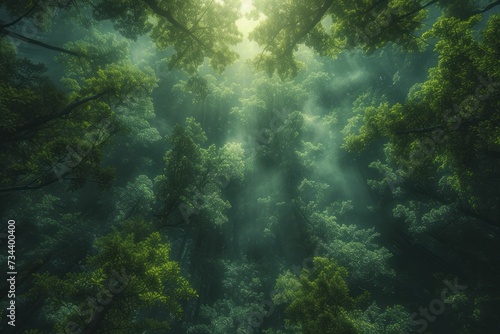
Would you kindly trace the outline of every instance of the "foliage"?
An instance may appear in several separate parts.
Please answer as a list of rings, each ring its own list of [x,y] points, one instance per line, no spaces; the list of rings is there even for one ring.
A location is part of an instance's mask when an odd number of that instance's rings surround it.
[[[317,253],[323,256],[336,259],[337,262],[348,269],[350,273],[350,278],[353,282],[362,283],[374,280],[374,285],[390,277],[394,277],[395,273],[389,266],[388,262],[392,255],[388,250],[378,245],[374,241],[380,234],[375,232],[373,228],[367,229],[361,229],[355,225],[339,224],[334,216],[326,210],[323,212],[317,212],[312,214],[310,218],[310,227],[317,239]]]
[[[238,121],[248,126],[255,127],[255,136],[264,142],[268,139],[267,135],[260,134],[265,128],[274,131],[281,126],[283,122],[291,111],[301,110],[305,103],[306,91],[295,82],[291,81],[282,81],[276,76],[269,78],[265,76],[258,76],[252,83],[252,87],[246,92],[247,97],[240,98],[241,107],[237,107],[232,110],[233,115],[237,116]]]
[[[228,143],[221,148],[217,148],[213,144],[206,148],[201,147],[207,138],[199,123],[195,122],[194,118],[187,118],[185,126],[177,125],[168,139],[172,148],[166,152],[164,159],[165,163],[165,172],[155,179],[156,196],[161,206],[161,219],[165,223],[171,214],[176,211],[181,211],[184,221],[191,213],[199,213],[216,226],[225,223],[227,219],[223,212],[230,207],[230,203],[221,197],[221,191],[231,179],[242,179],[244,166],[243,159],[243,151],[239,143]],[[177,220],[176,224],[180,224],[178,214],[173,220]]]
[[[410,314],[404,310],[403,306],[397,305],[392,307],[388,307],[383,311],[373,302],[366,310],[355,315],[356,320],[355,325],[359,333],[368,334],[380,334],[378,333],[396,334],[405,333],[410,331],[408,323],[408,319],[410,319]]]
[[[439,64],[430,70],[428,80],[423,84],[415,87],[404,104],[397,104],[390,106],[386,103],[378,106],[362,105],[354,111],[360,113],[350,120],[351,124],[363,120],[358,134],[354,134],[352,125],[346,128],[346,148],[355,151],[363,150],[370,141],[383,137],[389,139],[394,160],[405,172],[405,177],[415,180],[426,180],[434,177],[443,192],[452,192],[474,210],[480,209],[479,205],[494,205],[488,197],[497,195],[481,192],[485,180],[492,177],[495,172],[480,161],[496,159],[491,155],[498,150],[498,123],[497,114],[491,112],[498,108],[498,85],[495,80],[498,76],[498,62],[491,57],[497,43],[489,36],[496,30],[499,20],[497,15],[491,15],[486,28],[481,33],[482,39],[478,40],[473,28],[480,21],[480,16],[475,15],[466,20],[441,17],[423,37],[428,38],[437,38],[436,50],[439,54]]]
[[[145,217],[151,212],[154,203],[153,182],[145,175],[140,175],[132,182],[128,182],[125,187],[116,189],[116,212],[115,221],[119,221],[128,218],[137,216],[138,217]]]
[[[360,46],[368,52],[392,42],[397,43],[403,46],[408,50],[416,50],[422,47],[422,43],[412,33],[421,28],[426,17],[426,10],[418,10],[420,3],[413,1],[390,1],[386,2],[368,1],[315,1],[311,2],[297,1],[289,1],[285,3],[274,3],[264,0],[254,2],[255,8],[251,14],[252,18],[256,19],[262,14],[266,16],[249,36],[254,40],[264,49],[253,61],[256,66],[270,74],[277,72],[282,77],[295,77],[302,66],[293,55],[301,43],[313,49],[321,56],[336,56],[344,50]]]
[[[31,323],[18,323],[17,332],[148,333],[152,332],[297,334],[302,333],[406,333],[416,314],[428,322],[428,330],[446,330],[462,334],[496,332],[498,324],[498,240],[500,144],[499,63],[500,1],[452,0],[311,0],[270,1],[208,0],[196,1],[62,0],[6,1],[1,4],[0,35],[0,169],[0,215],[16,221],[16,229],[0,234],[0,245],[9,239],[9,251],[0,256],[2,261],[16,259],[16,315],[29,314]],[[1,316],[6,316],[8,285],[1,286]],[[452,285],[454,275],[470,288],[458,292]],[[251,33],[245,41],[238,29]],[[69,193],[57,181],[69,183]],[[431,313],[440,319],[431,325]],[[369,290],[375,295],[369,306]]]
[[[116,230],[98,239],[95,243],[96,254],[86,258],[84,267],[85,271],[67,274],[63,279],[46,273],[36,275],[34,293],[46,295],[47,316],[51,317],[58,332],[63,332],[69,328],[99,328],[99,332],[116,332],[133,328],[167,329],[175,319],[180,319],[182,313],[181,302],[197,296],[187,280],[180,273],[180,268],[177,262],[169,260],[170,248],[168,244],[162,243],[160,234],[156,232],[141,240],[136,233],[121,233]],[[156,315],[151,310],[161,307],[161,316]]]
[[[277,293],[274,298],[276,302],[292,299],[286,310],[287,322],[300,324],[303,333],[357,333],[353,320],[350,314],[369,298],[368,292],[355,298],[351,297],[346,283],[347,271],[336,263],[325,258],[314,257],[314,270],[302,269],[299,280],[291,278],[289,273],[277,280],[277,288],[284,288],[283,292]]]
[[[159,50],[174,47],[176,54],[169,59],[170,66],[183,69],[193,75],[196,71],[198,66],[202,64],[205,57],[210,58],[210,64],[217,72],[222,72],[225,67],[237,59],[237,54],[230,48],[242,39],[235,23],[239,16],[239,1],[235,0],[219,2],[215,1],[170,1],[167,8],[162,2],[154,0],[139,2],[127,0],[116,1],[100,0],[93,7],[93,16],[99,20],[111,20],[115,28],[124,36],[131,39],[135,39],[140,35],[148,34]]]
[[[200,333],[212,333],[216,334],[231,333],[247,333],[261,316],[267,312],[263,309],[270,306],[263,303],[264,295],[262,292],[262,281],[255,265],[244,260],[235,262],[222,261],[222,264],[225,268],[225,274],[222,282],[222,286],[224,290],[224,295],[210,306],[206,305],[202,306],[201,316],[207,324],[202,324],[190,327],[187,332],[190,334]]]
[[[0,131],[3,149],[1,155],[5,165],[0,176],[3,191],[20,190],[43,187],[64,178],[71,180],[71,188],[77,189],[89,178],[102,185],[108,185],[112,178],[112,170],[101,166],[102,149],[113,132],[113,118],[107,109],[93,110],[91,105],[99,105],[97,91],[78,96],[68,96],[55,87],[43,74],[44,68],[33,64],[29,61],[17,59],[11,44],[5,39],[1,39],[2,64],[0,70],[4,79],[0,85],[1,94],[0,113],[2,117],[2,127]]]

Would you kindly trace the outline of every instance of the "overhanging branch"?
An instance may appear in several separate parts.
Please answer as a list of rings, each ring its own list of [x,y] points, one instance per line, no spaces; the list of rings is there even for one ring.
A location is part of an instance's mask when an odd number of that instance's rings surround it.
[[[37,40],[27,37],[12,31],[6,29],[2,27],[0,30],[0,34],[3,34],[22,41],[27,43],[36,45],[51,50],[56,51],[78,57],[86,57],[86,56],[80,53],[62,48],[41,42]]]
[[[10,23],[4,25],[0,25],[0,29],[4,29],[14,25],[21,21],[24,18],[31,14],[35,9],[38,5],[38,0],[36,3],[32,5],[30,9],[15,20]]]
[[[164,18],[169,22],[176,28],[191,38],[199,44],[206,50],[210,53],[213,51],[190,30],[174,18],[171,9],[166,10],[160,7],[155,0],[144,0],[144,1],[154,13]]]

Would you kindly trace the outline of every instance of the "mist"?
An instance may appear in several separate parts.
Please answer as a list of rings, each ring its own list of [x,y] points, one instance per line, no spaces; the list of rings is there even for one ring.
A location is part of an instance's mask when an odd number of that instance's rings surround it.
[[[496,1],[466,1],[460,6],[449,1],[380,2],[314,1],[155,1],[60,1],[44,0],[0,3],[0,159],[1,264],[8,278],[0,296],[1,333],[225,333],[301,334],[498,333],[499,279],[500,127],[499,5]]]

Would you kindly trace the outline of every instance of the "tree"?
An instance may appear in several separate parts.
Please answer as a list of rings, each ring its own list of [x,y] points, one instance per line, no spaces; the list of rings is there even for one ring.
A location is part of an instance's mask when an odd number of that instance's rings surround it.
[[[153,182],[145,175],[140,175],[134,180],[127,183],[125,187],[115,187],[115,211],[116,211],[114,220],[119,221],[126,220],[132,217],[146,217],[151,213],[154,202],[155,201],[153,189]]]
[[[2,116],[2,126],[0,133],[3,148],[1,155],[6,167],[1,170],[1,192],[29,189],[36,189],[53,183],[61,179],[56,173],[56,166],[64,160],[70,152],[65,152],[66,147],[75,148],[82,146],[82,158],[72,166],[81,165],[82,179],[89,175],[99,182],[106,183],[110,173],[98,165],[98,153],[103,143],[107,140],[110,131],[103,122],[99,123],[99,116],[95,115],[93,119],[96,125],[78,123],[78,119],[71,120],[67,118],[87,105],[103,96],[104,92],[75,97],[70,99],[53,85],[43,74],[45,70],[43,66],[35,65],[28,61],[16,59],[11,44],[4,39],[0,39],[3,63],[1,70],[4,80],[0,83],[1,97],[0,112]],[[89,132],[87,138],[83,135],[85,130]],[[92,117],[88,116],[87,121],[92,121]]]
[[[65,4],[63,2],[38,0],[33,3],[31,0],[29,4],[16,1],[7,1],[3,5],[11,15],[18,15],[18,17],[10,22],[5,24],[0,24],[0,36],[7,36],[18,41],[36,45],[46,49],[59,52],[76,57],[84,57],[84,55],[80,53],[60,47],[45,43],[22,34],[11,29],[23,24],[28,21],[30,24],[29,30],[38,30],[45,31],[49,30],[53,20],[60,9],[68,9],[72,7],[74,2],[70,1]]]
[[[112,179],[112,170],[101,166],[103,147],[109,140],[124,125],[113,109],[151,112],[146,106],[151,106],[151,93],[156,84],[156,79],[150,68],[138,69],[125,59],[105,59],[114,63],[99,62],[95,60],[76,61],[72,56],[61,57],[60,61],[67,65],[68,77],[62,79],[72,93],[64,94],[57,89],[42,75],[43,69],[25,60],[16,60],[12,46],[2,38],[2,50],[6,56],[2,68],[5,78],[0,87],[3,91],[2,98],[1,112],[3,120],[1,132],[4,158],[8,167],[2,171],[2,192],[9,191],[36,189],[49,185],[62,179],[71,180],[71,189],[77,189],[87,181],[97,182],[102,185],[109,185]],[[115,44],[117,48],[126,48],[117,55],[128,54],[127,46]],[[137,108],[136,103],[142,103],[145,108]]]
[[[187,118],[185,126],[177,125],[168,139],[172,148],[166,152],[164,160],[165,164],[164,174],[158,176],[155,180],[155,193],[159,210],[157,215],[159,223],[158,228],[170,227],[183,233],[171,233],[173,238],[181,239],[177,258],[182,259],[185,255],[186,249],[189,256],[190,268],[198,283],[200,294],[200,298],[195,310],[195,318],[199,310],[201,304],[206,302],[213,281],[211,276],[207,276],[204,272],[214,272],[213,260],[221,253],[224,243],[222,236],[222,225],[227,222],[226,210],[231,207],[230,202],[222,197],[222,190],[233,179],[242,179],[244,170],[243,151],[239,143],[228,143],[219,149],[213,144],[205,148],[201,147],[207,138],[200,126],[193,118]],[[187,247],[188,240],[192,241],[192,247]]]
[[[165,154],[165,173],[155,179],[156,194],[161,210],[159,216],[164,224],[170,221],[177,225],[182,225],[188,221],[188,217],[193,213],[200,213],[211,220],[211,224],[221,225],[228,219],[224,217],[223,211],[229,207],[229,203],[220,197],[221,190],[231,179],[243,177],[243,151],[238,143],[229,143],[218,149],[213,144],[206,148],[201,146],[207,139],[204,132],[194,118],[187,118],[185,126],[177,125],[168,139],[172,148]],[[180,210],[172,221],[169,216],[176,210]],[[179,212],[183,217],[184,223],[179,221]]]
[[[388,307],[384,310],[377,306],[375,302],[362,312],[356,312],[355,319],[355,325],[359,333],[377,333],[398,334],[410,332],[408,321],[410,318],[410,314],[404,310],[404,308],[400,305],[396,305],[392,307]]]
[[[229,48],[242,40],[235,21],[239,18],[239,1],[232,0],[220,2],[216,1],[171,1],[167,4],[154,0],[150,0],[139,2],[127,0],[118,1],[100,0],[93,7],[93,16],[99,20],[111,20],[115,28],[123,35],[132,39],[148,33],[158,49],[164,49],[171,46],[176,50],[176,54],[172,56],[169,62],[172,67],[181,68],[192,74],[197,71],[197,67],[203,63],[205,57],[210,58],[210,65],[219,72],[223,71],[224,67],[237,59],[237,54]]]
[[[282,81],[276,76],[271,78],[261,75],[253,79],[251,88],[246,91],[244,95],[240,100],[241,106],[231,112],[238,118],[238,121],[249,127],[254,131],[252,137],[256,138],[262,143],[269,141],[269,135],[264,132],[268,130],[273,132],[281,126],[288,115],[292,111],[301,110],[305,104],[306,96],[306,92],[297,82],[291,81]]]
[[[191,334],[214,333],[212,334],[235,333],[245,333],[251,330],[252,327],[257,327],[259,320],[268,312],[272,313],[272,309],[264,310],[271,307],[268,303],[264,303],[264,295],[262,291],[262,275],[255,264],[244,260],[234,261],[222,260],[221,264],[224,269],[224,274],[222,281],[223,295],[211,305],[205,305],[201,306],[200,316],[203,320],[198,324],[188,328],[187,333]]]
[[[197,296],[188,281],[180,274],[180,268],[176,261],[170,261],[170,246],[162,242],[160,234],[156,232],[144,236],[144,232],[151,229],[149,225],[137,221],[126,223],[123,232],[116,230],[99,238],[95,243],[96,254],[87,256],[82,272],[68,273],[63,279],[46,273],[36,275],[34,293],[46,295],[47,316],[52,318],[55,330],[60,333],[71,331],[80,330],[84,333],[95,333],[169,329],[172,323],[182,315],[181,302]]]
[[[309,219],[311,234],[315,236],[316,243],[317,247],[316,252],[320,255],[335,259],[341,265],[349,270],[350,274],[350,282],[363,285],[370,284],[374,286],[395,276],[395,272],[389,267],[389,259],[393,256],[387,249],[378,245],[375,241],[381,234],[375,232],[373,228],[369,229],[362,229],[353,224],[349,225],[339,223],[333,214],[328,214],[328,209],[323,212],[313,213]]]
[[[336,263],[326,258],[315,257],[313,270],[302,269],[299,280],[289,273],[280,276],[276,282],[276,293],[274,298],[275,302],[285,302],[289,303],[285,311],[288,322],[300,325],[303,334],[316,333],[336,334],[345,333],[358,333],[351,314],[370,297],[367,292],[355,298],[350,296],[349,288],[346,283],[347,271]]]
[[[398,166],[405,172],[405,177],[415,184],[421,181],[433,180],[444,194],[453,193],[468,211],[479,213],[486,208],[497,210],[498,193],[484,183],[496,178],[498,172],[493,165],[496,160],[496,152],[500,150],[498,139],[500,135],[499,119],[493,111],[499,108],[499,89],[495,78],[499,78],[499,69],[495,54],[499,44],[491,36],[497,31],[500,21],[498,15],[491,15],[479,41],[474,35],[473,28],[480,20],[480,16],[473,16],[467,21],[443,17],[425,34],[425,38],[437,38],[436,51],[440,54],[438,66],[430,70],[428,80],[422,84],[418,84],[412,88],[405,103],[391,106],[387,103],[382,103],[377,106],[366,104],[360,108],[363,121],[357,132],[347,129],[346,146],[349,150],[365,149],[367,144],[378,138],[387,138],[393,151],[393,157]],[[492,215],[494,211],[490,211],[486,216]]]
[[[296,75],[301,66],[294,54],[300,44],[304,44],[313,49],[321,56],[336,56],[342,52],[359,46],[369,52],[393,42],[410,51],[416,51],[426,46],[419,34],[423,26],[428,12],[427,8],[435,4],[444,8],[449,15],[460,15],[466,19],[474,14],[483,13],[500,4],[500,1],[493,1],[483,8],[479,8],[479,1],[468,1],[457,3],[452,1],[426,0],[418,1],[402,0],[380,1],[376,0],[364,1],[347,1],[319,0],[308,2],[295,0],[281,3],[262,0],[253,2],[255,8],[250,16],[257,20],[262,14],[266,16],[249,36],[264,49],[254,60],[256,67],[271,74],[276,72],[283,77],[292,77]]]

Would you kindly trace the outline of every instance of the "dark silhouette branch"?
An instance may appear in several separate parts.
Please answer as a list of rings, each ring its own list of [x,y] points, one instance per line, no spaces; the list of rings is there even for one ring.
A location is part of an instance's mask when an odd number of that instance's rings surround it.
[[[101,97],[110,93],[110,90],[105,90],[105,91],[95,94],[86,98],[81,99],[71,103],[58,113],[49,116],[45,118],[44,119],[31,124],[31,126],[37,126],[69,114],[70,113],[75,109],[91,101],[99,99]]]
[[[378,1],[377,1],[373,4],[366,10],[362,13],[364,15],[368,13],[372,10],[381,5],[388,2],[388,0],[380,0]]]
[[[410,16],[412,16],[415,14],[416,14],[422,10],[438,2],[440,0],[432,0],[414,10],[400,16],[395,20],[398,21]]]
[[[53,178],[53,179],[46,181],[46,182],[35,185],[28,184],[26,185],[13,186],[4,188],[0,188],[0,193],[13,192],[13,191],[30,190],[36,190],[54,183],[60,180],[58,179],[60,178]]]
[[[88,97],[80,100],[75,101],[67,106],[59,112],[48,116],[43,118],[37,119],[33,121],[19,127],[15,129],[10,137],[2,142],[5,143],[14,141],[21,140],[25,137],[26,133],[20,135],[18,134],[24,131],[30,132],[35,130],[41,126],[55,119],[57,119],[67,115],[77,108],[91,101],[98,99],[103,96],[109,93],[110,89],[102,92]]]
[[[500,5],[500,0],[498,0],[491,3],[485,7],[483,9],[479,10],[473,12],[472,15],[481,14],[482,14],[490,10],[496,6]]]
[[[32,44],[51,50],[56,51],[78,57],[86,57],[86,56],[80,53],[62,48],[41,42],[37,40],[24,36],[6,29],[2,27],[0,30],[0,34],[3,34],[22,41],[27,43]]]
[[[54,183],[60,180],[71,181],[80,180],[84,182],[91,182],[99,184],[99,179],[88,179],[90,178],[81,179],[77,177],[70,177],[71,170],[75,170],[76,166],[69,166],[70,169],[61,175],[58,176],[55,170],[56,168],[64,159],[60,159],[57,163],[49,167],[42,173],[37,176],[35,174],[34,179],[23,185],[14,185],[20,181],[14,182],[11,186],[0,188],[0,193],[4,193],[8,192],[28,190],[34,190],[39,189]],[[90,154],[95,150],[105,145],[112,136],[113,132],[112,132],[104,139],[98,143],[93,143],[92,147],[87,151],[87,154],[82,157],[80,155],[80,160],[77,165],[79,166],[88,161]],[[49,174],[54,174],[48,177],[45,176]],[[26,177],[22,178],[26,180]],[[88,165],[86,168],[89,169]]]
[[[333,4],[334,0],[326,0],[323,4],[317,11],[315,16],[311,22],[297,35],[293,41],[285,51],[284,53],[290,53],[297,44],[316,26],[322,19],[328,10]]]
[[[38,0],[36,3],[32,5],[32,6],[27,12],[23,14],[15,20],[10,23],[4,25],[0,25],[0,29],[4,29],[14,25],[16,24],[29,15],[33,12],[38,5]]]

